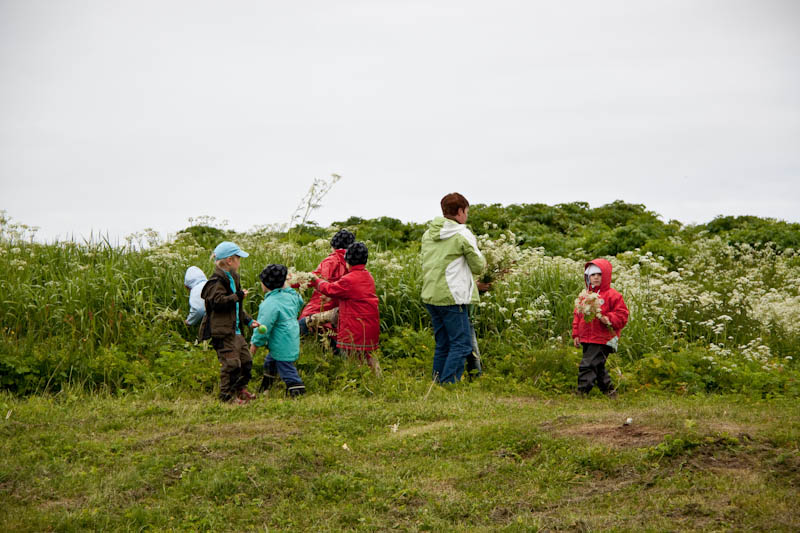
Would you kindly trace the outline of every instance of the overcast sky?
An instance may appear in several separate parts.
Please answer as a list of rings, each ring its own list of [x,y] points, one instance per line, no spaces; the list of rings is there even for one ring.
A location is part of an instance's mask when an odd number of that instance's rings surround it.
[[[320,1],[310,2],[223,1],[0,0],[0,206],[17,221],[40,226],[43,238],[100,231],[117,238],[149,226],[167,234],[186,226],[188,217],[207,215],[229,220],[235,230],[287,220],[314,177],[343,176],[314,217],[322,225],[354,215],[424,221],[438,214],[438,200],[446,193],[459,190],[473,203],[558,203],[582,200],[596,206],[618,199],[642,204],[670,219],[702,223],[718,215],[751,214],[800,221],[800,2],[792,0],[582,1]]]

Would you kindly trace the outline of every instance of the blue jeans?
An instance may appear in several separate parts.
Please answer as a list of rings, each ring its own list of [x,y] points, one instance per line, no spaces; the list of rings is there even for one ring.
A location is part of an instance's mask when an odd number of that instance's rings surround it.
[[[436,345],[433,362],[433,378],[441,383],[454,383],[460,380],[464,371],[465,360],[472,351],[472,334],[467,305],[437,306],[426,304],[427,309],[431,317]]]
[[[294,362],[274,360],[268,353],[264,362],[264,375],[273,379],[279,376],[287,386],[287,387],[298,384],[302,385],[303,382],[298,372]]]

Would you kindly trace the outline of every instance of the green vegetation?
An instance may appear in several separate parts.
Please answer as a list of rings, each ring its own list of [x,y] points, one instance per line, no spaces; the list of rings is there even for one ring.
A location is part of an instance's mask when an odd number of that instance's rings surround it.
[[[626,395],[617,401],[536,394],[531,388],[482,381],[446,388],[432,387],[424,381],[365,376],[360,390],[309,395],[298,401],[264,397],[243,408],[218,403],[211,395],[176,394],[162,388],[131,395],[88,394],[70,387],[55,395],[38,395],[24,398],[0,394],[0,449],[4,457],[0,470],[0,528],[4,531],[75,531],[98,530],[147,531],[374,531],[381,530],[426,531],[619,531],[730,530],[795,531],[800,527],[796,506],[800,492],[800,414],[796,400],[757,400],[729,395],[668,396],[656,393]]]
[[[433,342],[428,316],[421,303],[418,240],[425,226],[388,218],[341,221],[371,246],[370,262],[380,299],[382,379],[365,368],[332,356],[312,340],[304,341],[298,366],[310,391],[301,401],[285,401],[281,386],[243,408],[217,402],[218,363],[213,349],[195,342],[195,330],[184,325],[188,296],[182,285],[185,267],[194,264],[210,272],[210,252],[220,239],[234,240],[252,255],[242,262],[243,285],[253,291],[246,304],[252,314],[260,301],[256,274],[271,261],[310,271],[327,255],[334,228],[322,228],[303,217],[289,232],[264,227],[238,234],[203,217],[166,242],[149,229],[117,245],[108,241],[37,243],[29,228],[0,215],[0,449],[0,531],[165,530],[241,531],[246,530],[580,531],[747,530],[794,531],[798,529],[800,397],[800,320],[800,226],[754,217],[720,218],[699,227],[664,222],[644,207],[619,202],[593,209],[584,204],[471,207],[470,221],[491,264],[484,276],[494,284],[475,311],[485,373],[479,380],[438,388],[429,381]],[[589,400],[566,395],[575,386],[579,353],[569,342],[573,302],[582,287],[583,263],[601,254],[614,264],[614,286],[622,292],[633,314],[609,367],[622,399],[610,402],[595,391]]]
[[[687,392],[740,392],[764,397],[800,395],[797,309],[800,305],[800,255],[793,248],[781,248],[773,243],[735,241],[742,236],[768,235],[771,227],[788,244],[798,239],[797,225],[747,217],[714,220],[703,229],[663,223],[643,206],[617,203],[593,209],[582,203],[560,205],[474,206],[470,221],[492,266],[485,278],[497,278],[474,314],[488,379],[536,383],[541,390],[568,391],[573,387],[578,354],[570,342],[573,300],[581,289],[583,263],[604,251],[614,264],[614,286],[623,293],[633,315],[621,338],[620,352],[611,359],[615,381],[623,391],[651,388]],[[41,244],[32,240],[28,228],[0,218],[0,284],[4,296],[0,304],[0,387],[18,393],[56,391],[68,384],[114,391],[163,386],[210,391],[216,386],[216,363],[212,349],[195,343],[195,331],[182,324],[188,297],[181,284],[186,267],[194,264],[211,271],[210,252],[218,241],[231,238],[252,254],[242,266],[243,284],[253,291],[246,304],[253,314],[260,300],[256,274],[270,261],[286,264],[310,272],[329,252],[328,239],[334,230],[307,222],[285,234],[262,229],[236,234],[202,218],[166,243],[150,230],[129,237],[123,246],[106,241]],[[369,268],[376,278],[382,321],[382,357],[386,368],[400,368],[424,377],[429,370],[433,343],[428,316],[420,301],[418,239],[423,227],[386,218],[367,220],[353,218],[343,223],[371,245]],[[304,344],[300,367],[319,393],[340,388],[350,378],[329,355],[318,351],[311,342]]]

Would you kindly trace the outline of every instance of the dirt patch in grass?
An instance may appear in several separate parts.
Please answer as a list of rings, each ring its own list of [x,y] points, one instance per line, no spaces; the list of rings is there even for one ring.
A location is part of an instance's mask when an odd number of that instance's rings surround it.
[[[627,425],[600,423],[584,423],[577,425],[555,429],[551,432],[558,437],[578,437],[615,448],[632,448],[652,446],[662,441],[664,437],[668,432],[661,428],[633,424]]]
[[[687,467],[700,471],[709,471],[741,478],[756,475],[768,475],[792,486],[800,487],[800,454],[790,451],[777,449],[767,444],[759,443],[751,443],[741,448],[735,449],[726,448],[721,450],[718,445],[704,448],[692,455],[686,463]]]

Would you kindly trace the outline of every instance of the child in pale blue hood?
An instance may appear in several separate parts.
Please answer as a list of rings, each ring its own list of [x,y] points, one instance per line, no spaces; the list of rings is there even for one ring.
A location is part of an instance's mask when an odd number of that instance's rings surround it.
[[[187,326],[193,326],[199,324],[205,315],[205,304],[201,294],[203,288],[207,281],[207,277],[201,269],[195,266],[192,266],[187,269],[184,279],[184,287],[190,292],[189,297],[189,302],[190,310],[185,322]]]

